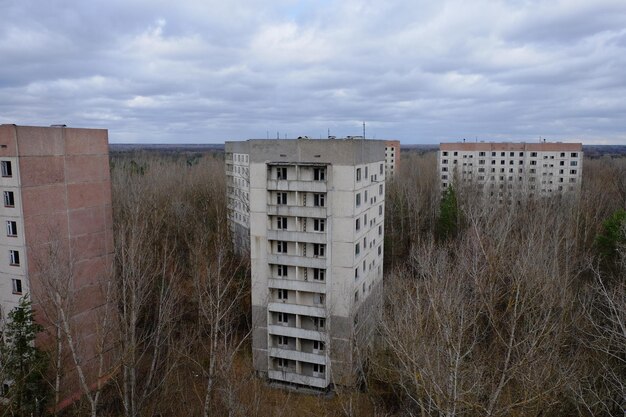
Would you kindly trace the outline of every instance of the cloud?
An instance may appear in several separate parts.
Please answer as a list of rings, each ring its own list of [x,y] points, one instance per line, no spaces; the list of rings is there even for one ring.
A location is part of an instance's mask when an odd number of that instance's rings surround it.
[[[591,143],[623,143],[625,135],[623,119],[626,81],[626,4],[621,0],[497,1],[410,1],[336,0],[214,1],[116,0],[83,2],[63,0],[48,2],[3,0],[0,21],[0,122],[43,125],[62,122],[72,126],[107,127],[112,142],[217,142],[269,135],[312,136],[359,134],[365,119],[369,136],[396,138],[408,143],[427,143],[464,138],[531,140],[540,136],[561,140],[581,140]]]

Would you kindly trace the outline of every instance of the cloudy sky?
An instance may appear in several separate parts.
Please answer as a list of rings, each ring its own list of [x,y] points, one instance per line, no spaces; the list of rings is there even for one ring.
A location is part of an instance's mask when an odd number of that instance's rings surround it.
[[[579,140],[589,144],[626,144],[626,0],[510,0],[506,1],[462,0],[263,0],[0,0],[0,123],[43,125],[63,123],[74,127],[107,127],[112,143],[217,143],[226,140],[307,135],[313,137],[358,135],[365,120],[367,137],[400,139],[404,143],[432,143],[456,140]]]

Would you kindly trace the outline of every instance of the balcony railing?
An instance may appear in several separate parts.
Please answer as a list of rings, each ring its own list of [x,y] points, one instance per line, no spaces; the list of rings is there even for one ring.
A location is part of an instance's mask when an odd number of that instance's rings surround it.
[[[325,181],[313,181],[291,180],[277,180],[269,179],[267,182],[267,190],[291,191],[310,192],[314,192],[319,193],[327,191],[327,186]]]

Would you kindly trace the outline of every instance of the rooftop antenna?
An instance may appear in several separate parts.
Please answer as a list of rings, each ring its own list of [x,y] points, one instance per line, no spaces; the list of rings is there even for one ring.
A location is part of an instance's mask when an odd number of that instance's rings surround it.
[[[269,130],[266,131],[267,138],[269,141]]]
[[[277,133],[277,139],[280,139],[280,136],[278,130]]]
[[[363,138],[364,140],[366,136],[365,135],[365,121],[363,121]]]
[[[328,136],[326,137],[330,138],[330,130],[328,127],[327,131],[328,129]]]

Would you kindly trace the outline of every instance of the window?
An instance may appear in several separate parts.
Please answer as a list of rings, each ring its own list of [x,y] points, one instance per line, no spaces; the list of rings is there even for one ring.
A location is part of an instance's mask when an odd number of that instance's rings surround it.
[[[359,296],[359,294],[358,290],[357,290],[354,295],[354,301],[357,302],[358,302]]]
[[[288,342],[289,338],[285,336],[278,336],[277,339],[277,344],[280,346],[288,346]]]
[[[356,200],[356,206],[359,207],[361,203],[361,194],[359,193],[357,193],[355,198]]]
[[[325,230],[325,220],[323,219],[314,219],[314,229],[315,231],[324,232]]]
[[[22,294],[22,283],[20,279],[12,279],[13,294]]]
[[[356,231],[359,231],[360,229],[360,218],[357,218],[355,222]]]
[[[13,237],[17,236],[17,225],[15,221],[7,221],[7,236],[9,236]]]
[[[286,265],[277,265],[278,276],[283,277],[287,277],[288,275],[288,266]]]
[[[287,359],[282,358],[278,358],[277,361],[277,366],[280,368],[288,368],[289,366],[289,362],[291,362]]]
[[[380,166],[380,170],[378,171],[380,171],[380,175],[384,174],[383,173],[383,165],[381,162]]]
[[[442,162],[442,164],[448,164],[448,160],[447,159],[443,159]]]
[[[368,196],[368,192],[366,189],[364,192],[364,201],[367,205]]]
[[[564,166],[565,165],[565,161],[560,161],[559,164],[560,166]]]
[[[323,168],[314,168],[314,180],[317,181],[324,181],[325,179],[325,169]]]
[[[1,161],[1,167],[2,177],[12,177],[12,170],[11,161]]]
[[[443,151],[443,156],[448,156],[448,152],[447,151]]]
[[[382,253],[382,245],[378,247],[378,255],[380,256]]]
[[[321,257],[325,256],[325,244],[313,244],[313,252],[314,256],[318,256]]]
[[[313,320],[314,325],[316,329],[324,329],[325,327],[325,319],[323,318],[319,318],[315,317]]]
[[[360,243],[357,243],[355,246],[355,254],[357,257],[360,253]]]
[[[571,161],[570,164],[570,166],[577,166],[577,161]]]
[[[537,165],[537,161],[533,160],[531,160],[530,163],[530,165],[536,166]]]
[[[277,229],[282,229],[286,230],[287,228],[287,218],[285,217],[277,217]]]
[[[277,241],[277,253],[287,253],[287,242],[285,241]]]
[[[14,193],[11,191],[4,191],[4,206],[7,207],[14,207],[15,203],[14,197]]]
[[[279,312],[277,315],[277,322],[284,325],[288,324],[288,314],[286,313]]]
[[[314,280],[323,281],[325,280],[325,271],[324,269],[314,268],[313,271],[313,278]]]
[[[368,166],[365,166],[365,171],[364,175],[366,179],[368,176]]]
[[[357,168],[356,171],[356,179],[357,181],[361,181],[361,168]]]
[[[287,203],[287,193],[285,192],[278,192],[277,195],[277,205],[286,205]]]
[[[382,234],[382,225],[379,225],[378,232],[379,236],[383,235]]]
[[[485,157],[486,155],[487,154],[483,151],[481,152],[479,152],[479,156],[481,157]]]
[[[575,175],[577,174],[577,170],[573,169],[571,171],[570,169],[570,173],[571,175]]]
[[[18,266],[20,265],[19,252],[15,250],[11,250],[9,251],[10,259],[10,264],[14,266]]]
[[[313,364],[313,375],[316,376],[324,376],[325,372],[325,365],[315,364]]]
[[[277,170],[277,179],[280,180],[286,180],[287,178],[287,168],[285,167],[278,167]]]
[[[323,194],[317,193],[313,195],[314,199],[314,206],[319,207],[324,207],[325,205],[325,195]]]
[[[314,304],[320,305],[324,305],[325,301],[325,295],[320,293],[315,293],[314,296]]]
[[[278,299],[281,300],[288,300],[288,290],[286,289],[278,289]]]
[[[531,157],[537,157],[537,152],[531,152]]]
[[[573,158],[577,158],[578,157],[577,153],[571,153],[571,157]]]
[[[379,207],[379,215],[382,215],[383,209],[382,203]]]
[[[313,342],[313,350],[315,353],[322,352],[325,350],[325,346],[324,342],[315,340]]]
[[[359,268],[357,268],[359,267],[355,268],[355,272],[354,276],[356,282],[357,281],[359,277]]]

